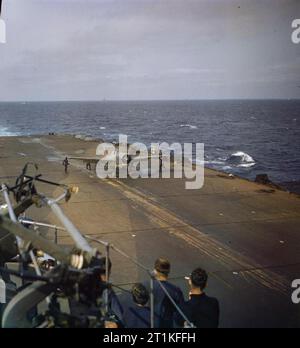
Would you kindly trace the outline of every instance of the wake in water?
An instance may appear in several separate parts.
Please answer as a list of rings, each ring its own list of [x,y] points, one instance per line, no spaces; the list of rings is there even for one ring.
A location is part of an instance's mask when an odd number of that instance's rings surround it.
[[[199,128],[195,125],[187,124],[181,124],[180,127],[183,127],[192,129],[196,129]]]
[[[246,153],[241,151],[238,151],[233,153],[228,156],[220,157],[215,158],[207,157],[205,163],[208,167],[219,168],[221,167],[223,170],[228,171],[236,169],[250,169],[256,165],[256,161],[253,158],[253,157]]]
[[[228,164],[233,165],[237,167],[248,168],[253,167],[256,163],[252,157],[246,153],[242,152],[241,150],[230,155],[226,161]]]

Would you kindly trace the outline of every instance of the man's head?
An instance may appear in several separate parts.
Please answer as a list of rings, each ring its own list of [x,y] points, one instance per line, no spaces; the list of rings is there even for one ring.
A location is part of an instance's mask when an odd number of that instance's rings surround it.
[[[162,277],[167,279],[169,275],[171,268],[170,262],[166,259],[162,258],[158,258],[155,262],[154,268],[156,272],[159,277]]]
[[[107,281],[106,268],[106,257],[102,257],[100,258],[96,258],[91,262],[90,267],[95,268],[96,273],[99,274],[100,278],[103,282],[105,282]],[[112,264],[110,259],[108,259],[108,270],[110,276]]]
[[[207,275],[206,271],[200,268],[196,268],[191,274],[190,279],[190,283],[191,287],[195,289],[199,289],[202,291],[204,290],[207,284],[208,275]]]
[[[149,294],[147,290],[143,284],[137,283],[132,288],[132,296],[134,303],[138,304],[136,305],[144,306],[148,303],[149,299]]]

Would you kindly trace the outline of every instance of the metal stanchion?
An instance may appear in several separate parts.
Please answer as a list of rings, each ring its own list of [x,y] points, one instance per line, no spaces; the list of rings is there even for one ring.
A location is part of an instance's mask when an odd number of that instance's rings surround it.
[[[2,190],[4,198],[6,202],[8,209],[9,216],[12,222],[16,223],[17,225],[18,221],[14,211],[13,207],[10,200],[7,187],[3,183],[2,188]],[[30,250],[29,254],[33,263],[36,274],[40,276],[41,274],[41,272],[39,266],[37,262],[34,254],[32,250]],[[17,243],[19,250],[21,258],[22,256],[22,240],[18,237],[16,237]]]
[[[5,184],[2,184],[2,191],[5,201],[6,202],[9,215],[10,218],[12,222],[17,223],[17,219],[12,205],[9,196],[8,189]],[[16,237],[18,248],[21,256],[22,243],[21,239],[18,237]]]
[[[89,240],[102,245],[105,247],[105,255],[106,261],[105,265],[106,281],[107,285],[109,283],[110,273],[109,271],[110,253],[111,244],[107,242],[93,238],[89,236],[85,235],[84,237],[88,240]],[[108,289],[106,289],[104,298],[105,300],[105,310],[107,314],[109,310],[109,293]]]
[[[154,280],[151,274],[150,281],[150,302],[151,318],[151,328],[155,328],[154,315],[154,291],[153,293],[154,287]]]
[[[109,258],[110,246],[108,242],[106,245],[106,282],[109,283]],[[110,312],[109,311],[109,289],[106,289],[105,304],[106,309],[106,313]]]

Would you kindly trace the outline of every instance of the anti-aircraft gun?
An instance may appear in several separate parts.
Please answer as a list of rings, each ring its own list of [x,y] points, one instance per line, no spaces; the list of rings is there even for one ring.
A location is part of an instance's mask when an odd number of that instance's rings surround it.
[[[38,166],[32,163],[27,163],[14,186],[2,184],[1,189],[4,201],[1,207],[0,224],[0,304],[2,301],[2,327],[102,327],[104,315],[99,309],[101,305],[103,292],[109,286],[101,280],[100,274],[108,273],[108,260],[100,254],[98,250],[92,248],[84,237],[63,212],[59,205],[63,200],[68,201],[73,193],[77,192],[78,188],[68,186],[43,179],[41,174],[37,174]],[[22,215],[33,205],[42,208],[50,208],[74,241],[75,247],[62,246],[46,238],[36,230],[30,228],[22,222]],[[43,184],[53,186],[62,190],[61,195],[56,198],[50,198],[38,191],[37,184]],[[74,306],[80,307],[79,315],[65,313],[61,308],[60,302],[62,298],[66,299]],[[38,257],[41,251],[52,257],[52,262],[44,264],[39,264]],[[20,277],[23,285],[13,290],[11,276]],[[45,310],[41,313],[37,313],[37,306],[43,301],[47,304]],[[13,261],[17,264],[18,270],[9,268],[6,264]],[[34,175],[27,174],[32,166],[34,170]],[[27,320],[30,313],[32,321]],[[11,199],[12,194],[14,203]]]

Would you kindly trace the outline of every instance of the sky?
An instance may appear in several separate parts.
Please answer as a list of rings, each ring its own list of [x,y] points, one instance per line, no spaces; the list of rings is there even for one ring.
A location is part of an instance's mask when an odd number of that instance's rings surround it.
[[[7,33],[7,44],[0,44],[0,101],[92,100],[207,99],[270,98],[300,98],[300,44],[294,44],[291,39],[293,19],[300,18],[300,0],[3,0],[2,18],[6,21]]]

